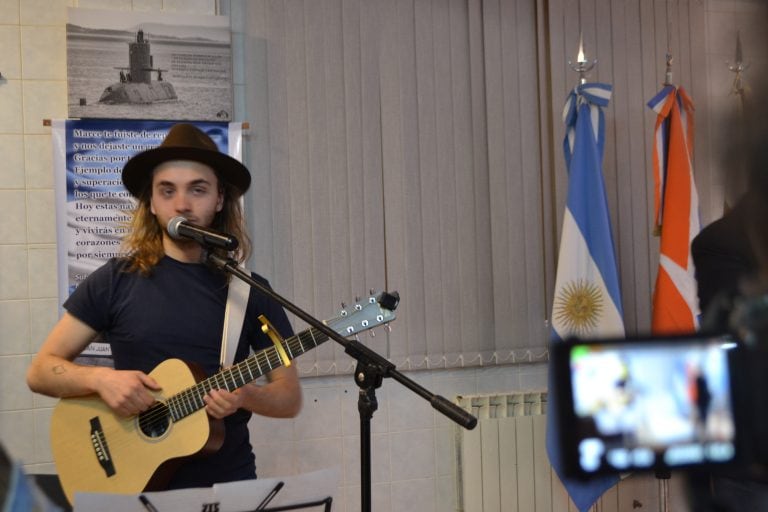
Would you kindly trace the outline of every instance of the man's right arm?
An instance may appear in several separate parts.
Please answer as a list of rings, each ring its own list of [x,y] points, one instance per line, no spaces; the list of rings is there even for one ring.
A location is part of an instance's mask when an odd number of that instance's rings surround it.
[[[69,313],[65,313],[52,330],[34,358],[27,372],[27,383],[32,391],[54,397],[71,397],[98,394],[104,402],[118,414],[125,416],[132,415],[147,409],[155,400],[149,389],[159,389],[157,382],[151,377],[139,371],[119,371],[106,367],[80,365],[72,362],[95,337],[98,332]]]

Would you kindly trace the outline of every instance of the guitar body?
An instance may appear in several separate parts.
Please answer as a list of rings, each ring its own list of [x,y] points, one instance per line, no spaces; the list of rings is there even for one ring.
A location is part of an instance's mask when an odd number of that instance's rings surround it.
[[[118,417],[97,395],[62,399],[54,409],[51,422],[51,448],[63,490],[69,501],[73,504],[75,492],[127,493],[131,494],[154,488],[167,482],[181,458],[215,452],[223,443],[223,422],[210,418],[202,408],[175,422],[159,417],[164,409],[146,411],[140,415],[126,418]],[[157,366],[150,374],[163,388],[155,394],[159,402],[197,383],[198,370],[179,359],[169,359]],[[146,427],[148,421],[155,426],[149,431]]]

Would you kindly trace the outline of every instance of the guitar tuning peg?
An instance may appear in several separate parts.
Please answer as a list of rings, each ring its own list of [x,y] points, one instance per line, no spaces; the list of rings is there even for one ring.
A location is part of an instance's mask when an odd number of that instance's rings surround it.
[[[372,289],[369,289],[369,295],[375,295],[376,292],[374,288],[370,288]]]
[[[356,333],[354,336],[354,339],[358,342],[360,342],[359,334]]]
[[[341,307],[342,309],[346,309],[347,306],[345,302],[342,301],[341,303]]]
[[[393,329],[391,325],[392,324],[387,324],[384,326],[388,333],[391,333]]]
[[[355,302],[359,302],[360,301],[360,297],[359,296],[355,296]]]
[[[370,332],[369,330],[370,337],[372,337],[372,338],[376,336],[376,334],[375,330],[371,330]]]

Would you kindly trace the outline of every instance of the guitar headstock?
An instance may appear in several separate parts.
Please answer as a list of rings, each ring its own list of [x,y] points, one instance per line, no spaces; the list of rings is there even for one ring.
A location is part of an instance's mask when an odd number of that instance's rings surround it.
[[[399,293],[395,292],[381,292],[377,294],[372,294],[364,300],[358,300],[351,306],[343,308],[338,316],[328,321],[327,325],[332,328],[339,334],[346,337],[386,324],[394,320],[396,316],[394,312],[400,300]]]

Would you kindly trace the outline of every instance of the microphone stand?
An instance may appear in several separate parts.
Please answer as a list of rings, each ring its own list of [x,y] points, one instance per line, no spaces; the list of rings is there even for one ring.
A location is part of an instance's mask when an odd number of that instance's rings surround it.
[[[433,394],[398,371],[395,365],[374,351],[357,341],[344,338],[333,330],[266,286],[253,279],[250,274],[242,269],[234,259],[226,258],[209,251],[207,259],[216,267],[242,280],[263,294],[271,298],[311,326],[343,346],[346,353],[357,360],[354,376],[355,383],[359,388],[358,410],[360,418],[361,458],[361,512],[371,512],[371,419],[378,406],[375,392],[381,385],[384,377],[391,377],[429,402],[433,408],[466,429],[473,429],[477,423],[477,418],[441,396]],[[391,309],[396,306],[399,296],[394,292],[394,303]]]

